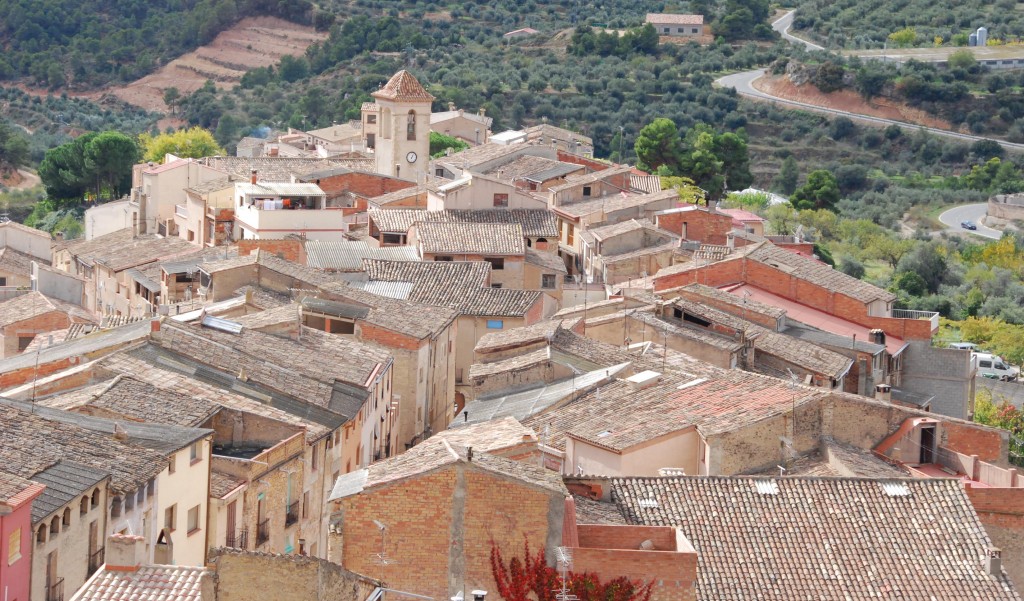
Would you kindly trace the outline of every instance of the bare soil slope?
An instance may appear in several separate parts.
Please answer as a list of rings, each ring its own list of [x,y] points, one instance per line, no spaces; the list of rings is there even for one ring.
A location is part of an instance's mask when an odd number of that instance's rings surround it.
[[[953,129],[949,122],[904,104],[881,98],[876,98],[869,102],[852,90],[843,90],[826,94],[810,84],[798,86],[784,76],[778,77],[766,75],[753,82],[753,86],[763,92],[777,97],[831,109],[912,123],[929,127],[951,130]]]
[[[247,70],[276,64],[283,55],[301,56],[311,44],[326,38],[326,34],[315,32],[312,28],[299,25],[274,17],[249,17],[217,36],[212,43],[180,57],[153,73],[122,87],[113,88],[106,91],[129,103],[151,111],[167,112],[168,108],[163,101],[164,90],[175,86],[184,97],[202,86],[208,79],[214,81],[218,87],[230,87],[238,82]]]

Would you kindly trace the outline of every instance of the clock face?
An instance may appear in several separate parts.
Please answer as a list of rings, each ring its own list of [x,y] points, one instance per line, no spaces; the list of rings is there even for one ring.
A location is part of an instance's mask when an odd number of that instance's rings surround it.
[[[418,157],[417,153],[413,152],[409,152],[406,157],[408,163],[415,163]]]

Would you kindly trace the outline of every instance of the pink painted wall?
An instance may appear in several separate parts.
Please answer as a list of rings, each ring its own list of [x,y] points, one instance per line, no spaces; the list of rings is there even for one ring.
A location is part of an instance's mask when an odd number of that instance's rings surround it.
[[[31,522],[31,511],[32,501],[42,490],[42,486],[32,486],[36,489],[31,496],[18,504],[9,515],[0,515],[0,598],[9,601],[29,601],[31,574],[31,548],[34,538]],[[21,530],[20,557],[11,564],[8,552],[10,536],[20,528]]]

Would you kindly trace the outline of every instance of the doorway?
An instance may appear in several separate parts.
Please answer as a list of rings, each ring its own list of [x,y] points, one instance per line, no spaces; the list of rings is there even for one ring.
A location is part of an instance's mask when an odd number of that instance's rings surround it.
[[[935,462],[935,444],[936,440],[935,433],[935,426],[926,426],[921,429],[920,448],[920,453],[919,462],[922,464],[930,464]]]

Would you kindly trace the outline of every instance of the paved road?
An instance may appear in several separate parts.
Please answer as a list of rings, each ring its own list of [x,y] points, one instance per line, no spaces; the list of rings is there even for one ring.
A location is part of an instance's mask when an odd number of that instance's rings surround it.
[[[765,74],[764,68],[735,74],[722,77],[716,80],[715,84],[721,87],[733,88],[742,96],[768,101],[786,107],[797,108],[829,115],[842,115],[854,120],[877,125],[896,125],[902,128],[914,131],[923,129],[933,134],[966,142],[975,142],[985,140],[995,141],[1006,149],[1020,152],[1024,152],[1024,144],[1012,143],[1001,140],[928,127],[906,122],[836,110],[798,101],[780,98],[765,93],[753,87],[753,82]]]
[[[939,216],[939,220],[950,229],[991,239],[998,239],[1002,237],[1002,232],[985,226],[981,222],[987,211],[987,203],[978,203],[954,207],[944,212]],[[973,221],[976,225],[978,230],[968,230],[961,228],[960,224],[965,221]]]
[[[803,45],[809,50],[824,50],[823,47],[792,35],[789,32],[794,18],[795,10],[791,10],[781,17],[772,23],[773,29],[779,33],[783,38],[792,43],[799,45]]]

